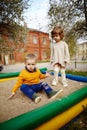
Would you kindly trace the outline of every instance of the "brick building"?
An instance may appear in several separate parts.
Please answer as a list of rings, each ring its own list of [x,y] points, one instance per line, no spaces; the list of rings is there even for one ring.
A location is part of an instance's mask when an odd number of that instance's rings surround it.
[[[33,53],[37,56],[38,60],[48,60],[50,55],[50,44],[49,35],[50,34],[46,33],[33,29],[29,29],[29,31],[26,39],[23,40],[23,43],[19,44],[17,44],[15,48],[16,48],[16,49],[10,52],[9,49],[7,53],[4,53],[4,52],[0,54],[0,63],[5,64],[5,65],[12,64],[18,62],[23,62],[24,58],[24,56],[28,53]],[[15,45],[12,40],[11,37],[6,38],[8,39],[8,41],[9,45],[13,47]]]

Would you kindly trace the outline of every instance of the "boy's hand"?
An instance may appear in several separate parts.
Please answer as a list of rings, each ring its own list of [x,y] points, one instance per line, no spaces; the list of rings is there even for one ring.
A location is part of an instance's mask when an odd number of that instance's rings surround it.
[[[11,92],[13,93],[7,98],[10,99],[15,95],[15,92]]]

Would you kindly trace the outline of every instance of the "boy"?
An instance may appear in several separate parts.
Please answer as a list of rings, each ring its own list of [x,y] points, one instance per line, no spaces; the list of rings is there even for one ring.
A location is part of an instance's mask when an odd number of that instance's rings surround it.
[[[62,89],[58,90],[59,91],[55,91],[46,83],[40,82],[40,78],[41,79],[45,78],[51,75],[49,73],[43,74],[41,73],[39,69],[36,68],[36,56],[33,54],[28,54],[25,58],[25,69],[23,69],[18,77],[18,80],[14,86],[12,90],[12,94],[10,95],[9,99],[13,97],[15,94],[18,88],[20,88],[21,91],[32,100],[36,103],[37,103],[41,100],[41,96],[38,96],[37,92],[42,91],[40,90],[44,90],[49,98],[56,98],[62,91]]]

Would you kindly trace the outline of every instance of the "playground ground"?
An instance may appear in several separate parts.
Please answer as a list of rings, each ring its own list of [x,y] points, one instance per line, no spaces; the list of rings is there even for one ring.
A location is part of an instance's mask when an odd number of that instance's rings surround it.
[[[19,90],[18,90],[16,94],[12,99],[8,99],[9,95],[11,94],[11,90],[17,79],[18,78],[14,79],[3,82],[0,83],[0,122],[3,122],[17,116],[32,110],[42,106],[48,103],[53,101],[52,99],[48,99],[48,98],[45,94],[45,93],[43,92],[37,93],[42,96],[42,100],[37,104],[36,104],[28,98]],[[68,87],[63,87],[61,83],[61,77],[59,77],[59,81],[57,85],[55,86],[51,86],[51,81],[52,83],[53,76],[49,77],[41,81],[47,82],[54,90],[57,90],[61,88],[63,89],[63,92],[61,94],[59,98],[60,99],[65,96],[66,96],[79,89],[87,85],[87,83],[84,83],[71,80],[67,79],[68,83]],[[58,100],[58,99],[54,99],[57,100]]]
[[[5,68],[1,71],[0,72],[1,73],[6,73],[13,72],[17,72],[21,71],[24,67],[25,66],[24,63],[14,63],[16,64],[6,65],[2,66]],[[66,70],[71,70],[84,71],[82,72],[87,71],[87,61],[83,62],[81,61],[75,64],[74,60],[73,62],[72,60],[69,65],[66,66]],[[44,68],[45,67],[49,70],[53,70],[53,66],[49,63],[51,62],[45,62],[43,63],[37,63],[37,67],[40,68]],[[76,66],[76,67],[75,68],[75,66]]]

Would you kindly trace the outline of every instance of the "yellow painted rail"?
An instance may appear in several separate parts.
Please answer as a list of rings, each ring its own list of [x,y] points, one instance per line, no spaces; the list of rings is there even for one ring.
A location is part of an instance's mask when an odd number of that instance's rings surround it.
[[[83,107],[83,105],[85,109],[87,106],[87,98],[83,100],[77,104],[71,107],[71,108],[64,112],[51,119],[51,120],[43,124],[34,130],[58,130],[59,129],[70,121],[78,115],[84,110]]]

